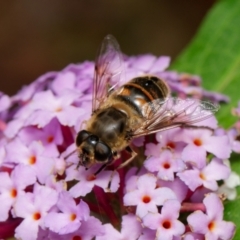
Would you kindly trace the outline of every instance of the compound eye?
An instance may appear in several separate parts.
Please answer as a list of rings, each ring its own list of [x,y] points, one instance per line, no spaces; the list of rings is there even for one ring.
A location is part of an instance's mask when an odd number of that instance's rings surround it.
[[[76,145],[79,146],[80,146],[85,139],[91,134],[85,130],[83,130],[79,132],[76,139]]]
[[[98,161],[104,161],[110,158],[112,154],[111,151],[111,149],[105,144],[101,142],[99,142],[96,144],[95,151],[95,159]]]
[[[93,135],[89,136],[87,141],[92,145],[95,146],[99,140],[99,139],[96,135]]]

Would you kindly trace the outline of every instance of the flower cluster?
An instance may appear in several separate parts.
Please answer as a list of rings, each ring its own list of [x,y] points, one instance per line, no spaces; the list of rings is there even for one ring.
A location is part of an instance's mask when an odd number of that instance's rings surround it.
[[[11,97],[0,92],[0,235],[0,239],[14,236],[18,239],[30,240],[41,239],[103,240],[113,240],[187,239],[232,239],[235,229],[234,223],[223,221],[223,198],[228,196],[228,192],[219,186],[219,179],[229,183],[232,189],[236,189],[238,176],[233,181],[230,167],[226,162],[232,151],[240,152],[239,138],[239,126],[227,131],[218,128],[216,119],[212,117],[191,127],[174,129],[159,133],[149,137],[135,139],[133,143],[139,153],[136,163],[140,163],[140,168],[127,166],[113,175],[109,194],[108,189],[109,180],[115,166],[129,157],[122,153],[119,161],[95,176],[97,165],[87,170],[78,164],[79,160],[76,154],[70,154],[75,148],[75,138],[83,122],[89,118],[91,114],[93,75],[94,67],[93,62],[85,62],[77,65],[72,64],[59,72],[50,72],[42,76]],[[168,57],[157,57],[149,55],[134,57],[125,57],[126,79],[149,73],[165,79],[174,94],[181,98],[192,97],[200,99],[206,98],[216,102],[227,102],[228,98],[220,94],[206,91],[201,88],[200,77],[166,71],[170,61]]]

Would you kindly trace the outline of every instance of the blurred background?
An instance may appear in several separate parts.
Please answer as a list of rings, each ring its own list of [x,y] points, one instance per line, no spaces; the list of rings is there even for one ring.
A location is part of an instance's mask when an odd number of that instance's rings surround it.
[[[70,63],[75,63],[87,60],[94,60],[96,52],[104,36],[110,33],[115,36],[120,44],[122,51],[129,55],[136,55],[144,53],[152,53],[156,55],[170,55],[173,61],[179,53],[185,48],[196,32],[204,16],[214,3],[214,0],[188,0],[184,1],[174,0],[90,0],[43,0],[39,1],[25,0],[17,1],[9,0],[0,2],[0,91],[12,95],[24,85],[29,83],[47,71],[60,70]]]

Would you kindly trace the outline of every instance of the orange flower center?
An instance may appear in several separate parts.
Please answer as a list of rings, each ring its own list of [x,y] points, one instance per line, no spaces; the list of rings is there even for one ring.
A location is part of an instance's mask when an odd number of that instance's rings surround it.
[[[172,142],[168,142],[166,146],[171,148],[174,149],[175,148],[175,144]]]
[[[86,179],[88,180],[86,181],[92,181],[96,179],[96,176],[93,174],[89,174],[91,175],[88,175]]]
[[[165,169],[169,169],[170,168],[170,164],[168,163],[164,163],[163,166]]]
[[[13,199],[14,198],[17,196],[17,190],[13,188],[10,192],[10,195]]]
[[[202,143],[201,139],[194,139],[193,143],[197,146],[201,146],[202,144]]]
[[[76,214],[71,214],[70,216],[70,220],[73,221],[76,219]]]
[[[72,240],[82,240],[81,236],[74,236],[73,235]]]
[[[47,139],[47,142],[50,143],[53,141],[54,137],[53,136],[49,136]]]
[[[33,165],[34,164],[36,163],[36,157],[35,156],[31,156],[29,159],[29,164]]]
[[[152,200],[151,199],[148,195],[145,195],[142,199],[142,200],[144,203],[148,203]]]
[[[171,222],[168,220],[167,220],[163,222],[162,225],[165,229],[170,229],[171,227]]]
[[[37,212],[33,214],[33,219],[35,220],[39,220],[41,218],[41,214],[38,212]]]
[[[213,231],[215,227],[215,223],[214,222],[210,222],[208,225],[208,229],[211,231]]]
[[[61,112],[63,110],[61,109],[63,108],[59,107],[54,110],[57,112]]]
[[[205,175],[203,173],[199,173],[199,177],[203,180],[206,180]]]

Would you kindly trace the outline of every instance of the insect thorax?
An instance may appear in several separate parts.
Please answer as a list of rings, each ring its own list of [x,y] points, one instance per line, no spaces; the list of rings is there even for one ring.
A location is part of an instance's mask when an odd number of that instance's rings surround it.
[[[123,141],[125,141],[124,139],[126,134],[126,130],[128,127],[128,115],[123,112],[112,106],[109,107],[104,109],[100,109],[93,118],[91,123],[89,126],[88,130],[99,137],[100,139],[111,147],[119,148],[118,147],[118,141],[121,146],[121,144],[118,139],[123,139]]]

